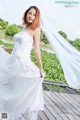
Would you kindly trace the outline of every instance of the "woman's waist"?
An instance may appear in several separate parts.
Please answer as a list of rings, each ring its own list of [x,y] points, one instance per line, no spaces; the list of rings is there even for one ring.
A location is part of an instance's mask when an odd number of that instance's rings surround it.
[[[17,50],[13,50],[12,53],[13,55],[18,56],[23,58],[24,57],[29,58],[30,56],[30,51],[23,51]]]

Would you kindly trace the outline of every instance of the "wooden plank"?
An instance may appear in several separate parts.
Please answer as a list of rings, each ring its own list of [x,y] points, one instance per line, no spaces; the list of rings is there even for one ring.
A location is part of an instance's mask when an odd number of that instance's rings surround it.
[[[43,113],[45,112],[40,111],[39,114],[41,120],[49,120],[48,117]]]
[[[51,113],[53,114],[54,118],[58,120],[62,120],[62,119],[56,111],[49,105],[47,106],[46,106]]]
[[[72,94],[71,93],[71,97],[80,104],[80,95]]]
[[[80,103],[79,98],[80,100],[80,95],[76,95],[63,93],[59,93],[50,91],[44,91],[44,98],[45,104],[44,111],[40,111],[38,116],[38,120],[80,120]],[[77,99],[79,100],[76,100]]]
[[[70,117],[69,119],[72,118],[76,119],[77,117],[75,118],[75,116],[80,115],[80,112],[78,111],[76,104],[75,104],[72,102],[72,99],[70,99],[71,97],[70,96],[71,94],[65,94],[65,93],[56,93],[60,97],[60,99],[62,99],[63,101],[71,110],[74,111],[74,114],[72,114],[68,116],[72,116],[72,117]],[[60,97],[60,95],[62,95],[62,97]],[[65,95],[68,95],[65,97]],[[68,98],[68,97],[70,97]],[[64,99],[65,98],[65,100]],[[65,101],[65,102],[64,101]],[[74,116],[73,116],[74,115]],[[79,118],[79,117],[78,118]]]
[[[71,98],[71,102],[72,101],[76,104],[80,104],[80,95],[67,94],[65,94],[70,100]]]
[[[76,120],[80,120],[80,116],[74,115],[73,116]]]
[[[46,99],[47,105],[46,106],[47,108],[54,117],[54,118],[58,120],[62,120],[62,119],[59,115],[52,107]]]
[[[56,110],[58,109],[54,110],[59,114],[60,117],[64,120],[65,117],[65,120],[69,120],[68,119],[65,115],[65,113],[64,115],[61,110],[61,113],[63,114],[58,113],[60,112]],[[55,109],[55,107],[53,107],[51,103],[48,101],[51,106]],[[53,99],[54,101],[54,98]],[[54,112],[53,113],[54,115]],[[56,116],[55,115],[55,117],[56,117]],[[57,120],[58,120],[58,119],[57,118]]]
[[[74,104],[79,105],[80,103],[79,98],[78,100],[77,96],[80,97],[80,96],[71,94],[65,94],[66,97],[72,101],[70,102],[76,103]],[[73,96],[73,97],[72,98],[72,96]]]
[[[60,110],[54,103],[47,95],[45,92],[45,96],[44,94],[45,98],[45,101],[46,99],[48,103],[54,108],[57,113],[62,113],[62,111],[60,111]]]
[[[42,120],[39,115],[38,116],[37,120]]]
[[[47,96],[48,94],[49,96],[53,101],[60,110],[64,113],[69,113],[68,108],[64,107],[64,106],[63,102],[59,99],[60,98],[53,93],[51,92],[46,92]]]
[[[64,120],[69,120],[69,118],[64,114],[59,114],[62,118]]]
[[[63,111],[64,114],[59,114],[62,118],[63,119],[68,120],[68,118]],[[50,96],[49,95],[49,97],[50,97]],[[72,112],[71,111],[71,113],[72,113]]]
[[[47,110],[47,106],[44,112],[49,119],[50,120],[55,120],[55,118],[51,112],[51,110],[50,112],[48,108]]]
[[[72,103],[72,104],[76,109],[77,110],[76,113],[80,115],[80,104],[71,97],[71,95],[67,94],[63,94],[65,95],[64,98],[65,96],[67,100],[71,103]]]
[[[66,115],[69,119],[70,120],[77,120],[70,114],[66,114]]]
[[[54,92],[54,93],[59,99],[60,100],[60,104],[64,106],[67,110],[69,113],[70,114],[75,114],[75,113],[68,105],[67,107],[67,103],[66,100],[59,94],[61,93]]]

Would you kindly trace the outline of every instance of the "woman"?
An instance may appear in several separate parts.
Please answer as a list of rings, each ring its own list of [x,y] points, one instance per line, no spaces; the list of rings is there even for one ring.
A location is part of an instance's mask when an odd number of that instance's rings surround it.
[[[44,110],[44,103],[43,94],[42,83],[45,75],[42,64],[40,50],[40,13],[39,9],[35,6],[30,6],[25,12],[23,18],[23,23],[25,26],[25,28],[20,32],[14,36],[14,49],[2,47],[4,48],[1,48],[0,46],[0,112],[7,112],[8,114],[9,119],[12,120],[16,119],[18,120],[19,118],[29,120],[35,120],[37,119],[38,111],[40,110]],[[30,53],[34,44],[35,57],[36,56],[39,67],[39,68],[31,61],[30,57]],[[9,54],[5,51],[8,50],[12,50],[12,54]]]

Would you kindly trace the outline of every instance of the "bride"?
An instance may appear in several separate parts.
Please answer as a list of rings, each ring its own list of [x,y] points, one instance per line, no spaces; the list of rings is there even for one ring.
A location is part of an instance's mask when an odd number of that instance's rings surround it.
[[[44,79],[45,73],[43,69],[41,57],[40,48],[40,13],[39,9],[35,6],[30,6],[25,12],[23,18],[23,25],[25,25],[25,27],[21,32],[17,33],[14,37],[14,48],[12,49],[13,48],[0,47],[0,113],[7,113],[8,117],[9,120],[17,120],[21,118],[23,120],[35,120],[37,119],[38,111],[40,110],[44,110],[44,98],[43,94],[42,83]],[[36,58],[38,63],[38,68],[31,60],[30,55],[32,48],[33,44]],[[12,53],[10,54],[7,52],[6,51],[8,50],[12,50]]]

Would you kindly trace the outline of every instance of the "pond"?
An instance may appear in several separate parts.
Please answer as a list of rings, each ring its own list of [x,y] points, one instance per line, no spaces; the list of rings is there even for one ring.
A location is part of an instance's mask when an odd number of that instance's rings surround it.
[[[13,37],[11,36],[5,35],[0,29],[0,40],[1,40],[6,43],[12,43],[13,45]]]

